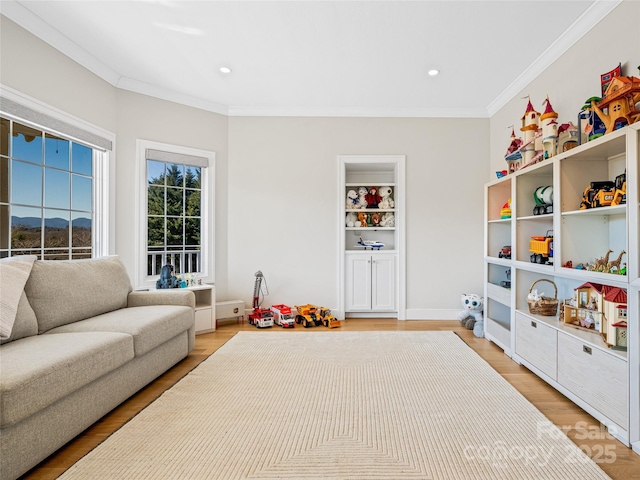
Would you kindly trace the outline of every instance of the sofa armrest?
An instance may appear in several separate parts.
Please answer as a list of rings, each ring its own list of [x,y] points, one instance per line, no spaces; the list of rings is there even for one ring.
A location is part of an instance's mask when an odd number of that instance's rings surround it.
[[[128,298],[127,307],[131,307],[155,305],[172,305],[187,306],[195,309],[195,295],[192,291],[184,289],[167,289],[163,290],[143,291],[134,291],[129,293]]]

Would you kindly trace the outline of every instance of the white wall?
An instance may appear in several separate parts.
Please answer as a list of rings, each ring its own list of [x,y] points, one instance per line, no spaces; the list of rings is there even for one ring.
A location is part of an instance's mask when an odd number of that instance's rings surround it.
[[[111,85],[39,39],[5,17],[0,15],[0,82],[40,101],[109,131],[115,134],[116,128],[116,90]]]
[[[227,117],[217,114],[185,106],[144,95],[122,90],[117,90],[117,162],[116,182],[117,188],[116,207],[118,228],[116,238],[117,253],[121,256],[132,278],[134,278],[135,252],[134,234],[137,230],[136,213],[133,207],[136,203],[136,140],[141,139],[203,150],[214,151],[216,155],[216,183],[215,188],[216,212],[215,216],[216,226],[216,294],[221,297],[226,296],[227,248],[227,210],[226,206],[227,186]]]
[[[230,117],[229,122],[229,200],[228,294],[250,305],[255,271],[261,270],[267,279],[270,295],[265,303],[313,303],[335,308],[338,303],[338,229],[343,225],[343,218],[337,219],[338,202],[344,201],[338,186],[338,154],[403,154],[407,156],[407,315],[408,319],[450,317],[460,309],[459,298],[462,292],[482,292],[483,183],[487,180],[488,119],[300,118]]]
[[[592,96],[600,96],[600,75],[611,70],[622,62],[623,75],[639,76],[637,66],[640,65],[640,2],[635,0],[625,0],[547,69],[495,114],[491,117],[490,176],[495,179],[495,171],[505,169],[507,165],[503,158],[509,145],[511,130],[508,125],[516,125],[516,135],[522,137],[519,127],[528,101],[522,98],[529,94],[533,105],[539,113],[545,111],[542,103],[548,95],[555,111],[559,114],[558,123],[572,121],[577,127],[577,116],[586,99]]]
[[[135,271],[133,238],[137,229],[133,207],[136,193],[135,179],[136,139],[143,139],[207,150],[216,151],[216,271],[219,294],[225,295],[226,256],[227,118],[217,114],[139,94],[117,89],[6,18],[0,15],[1,49],[0,82],[33,98],[108,131],[116,134],[114,190],[111,200],[115,227],[110,251],[121,256],[132,279]]]

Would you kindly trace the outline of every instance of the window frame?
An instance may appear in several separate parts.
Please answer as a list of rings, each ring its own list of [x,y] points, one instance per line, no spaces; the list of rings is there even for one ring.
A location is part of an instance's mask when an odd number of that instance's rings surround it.
[[[137,287],[150,289],[154,288],[159,275],[147,275],[147,216],[148,200],[147,157],[146,153],[147,149],[167,152],[173,154],[203,157],[208,160],[208,167],[202,167],[201,182],[201,263],[202,271],[198,275],[198,279],[205,283],[215,283],[215,153],[216,152],[140,139],[136,139],[136,186],[137,190],[135,212],[137,228],[135,242],[135,280]]]
[[[0,84],[2,92],[1,99],[10,101],[14,105],[18,105],[31,115],[35,115],[42,119],[40,123],[0,108],[0,115],[12,121],[93,148],[93,189],[92,200],[93,204],[92,259],[113,254],[112,248],[115,243],[115,230],[114,217],[111,213],[115,205],[114,183],[109,180],[115,176],[115,134],[107,131],[70,114],[53,107],[4,85]],[[73,135],[62,129],[55,128],[56,124],[99,138],[112,146],[110,150]],[[11,211],[10,197],[8,204]]]

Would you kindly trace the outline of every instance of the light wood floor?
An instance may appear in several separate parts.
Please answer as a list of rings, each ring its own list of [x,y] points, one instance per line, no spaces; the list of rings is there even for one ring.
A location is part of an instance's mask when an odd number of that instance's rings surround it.
[[[471,331],[463,329],[458,321],[399,321],[392,319],[349,319],[343,322],[342,330],[358,331],[381,330],[454,330],[482,357],[556,425],[564,429],[569,437],[598,463],[603,470],[614,480],[640,480],[640,456],[610,436],[597,421],[525,368],[517,365],[496,346],[486,340],[474,337]],[[55,479],[78,460],[139,412],[227,341],[239,330],[256,330],[251,325],[226,322],[218,326],[217,332],[196,336],[196,348],[187,358],[99,421],[79,436],[25,475],[23,479]],[[261,330],[266,335],[273,331],[280,331],[279,327]]]

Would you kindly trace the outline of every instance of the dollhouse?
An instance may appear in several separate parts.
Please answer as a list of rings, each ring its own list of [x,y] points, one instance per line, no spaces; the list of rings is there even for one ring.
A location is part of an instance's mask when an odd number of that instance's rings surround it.
[[[564,305],[563,320],[567,324],[600,333],[607,344],[612,347],[621,348],[626,348],[627,308],[627,293],[624,289],[591,282],[587,282],[576,288],[574,297],[570,303]]]
[[[629,125],[634,123],[640,119],[640,111],[636,110],[636,105],[640,100],[640,78],[629,76],[621,76],[612,78],[606,89],[604,98],[598,102],[592,99],[591,104],[593,109],[606,126],[606,133],[609,133],[625,125]],[[609,113],[605,113],[603,109],[607,109]]]

